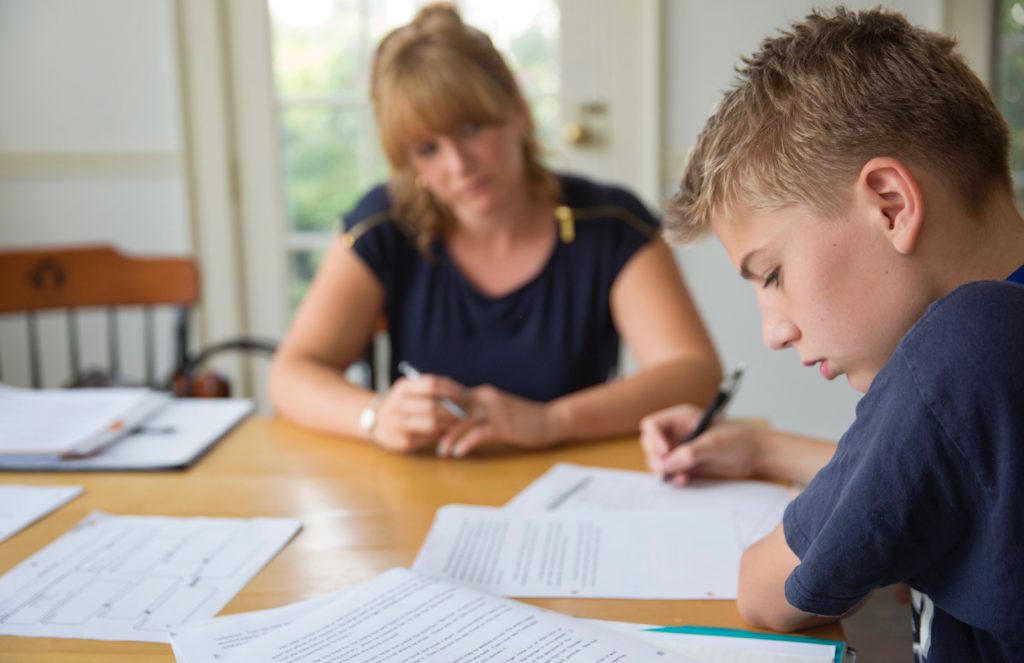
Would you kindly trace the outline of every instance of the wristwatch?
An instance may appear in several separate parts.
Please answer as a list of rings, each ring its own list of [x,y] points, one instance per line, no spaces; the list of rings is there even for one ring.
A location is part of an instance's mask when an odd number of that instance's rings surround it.
[[[377,394],[360,414],[359,419],[359,423],[360,427],[369,441],[373,443],[376,443],[373,433],[377,423],[377,412],[382,400],[382,394]]]

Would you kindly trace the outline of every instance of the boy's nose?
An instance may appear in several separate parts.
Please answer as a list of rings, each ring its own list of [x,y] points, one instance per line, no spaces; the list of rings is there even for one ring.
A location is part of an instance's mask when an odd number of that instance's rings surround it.
[[[791,321],[785,318],[776,317],[772,318],[764,315],[762,325],[762,334],[764,344],[771,349],[776,350],[784,349],[800,338],[800,332],[796,325]]]

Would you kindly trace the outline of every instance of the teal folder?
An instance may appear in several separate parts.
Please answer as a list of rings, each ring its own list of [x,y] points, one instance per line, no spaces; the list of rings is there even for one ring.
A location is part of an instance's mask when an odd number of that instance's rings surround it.
[[[811,638],[796,635],[754,632],[737,629],[699,626],[673,626],[653,629],[649,630],[655,632],[742,638],[765,640],[776,640],[796,642],[802,642],[833,646],[835,650],[835,663],[851,663],[855,660],[854,656],[847,658],[848,649],[843,641]]]

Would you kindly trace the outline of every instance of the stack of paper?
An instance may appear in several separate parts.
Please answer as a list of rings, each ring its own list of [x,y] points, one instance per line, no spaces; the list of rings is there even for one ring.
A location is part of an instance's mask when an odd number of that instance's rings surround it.
[[[440,509],[412,568],[498,594],[517,597],[544,597],[666,599],[736,599],[741,550],[775,528],[790,497],[787,488],[764,482],[700,481],[683,488],[666,484],[648,473],[559,464],[544,474],[502,508],[452,505]]]
[[[28,456],[0,456],[0,470],[50,471],[178,469],[188,467],[253,410],[253,403],[246,399],[207,399],[176,398],[171,400],[144,422],[98,453],[88,457]]]
[[[330,660],[392,662],[414,660],[535,662],[540,661],[643,661],[705,663],[842,663],[845,646],[842,642],[724,629],[693,627],[661,628],[649,625],[577,619],[481,592],[407,569],[393,569],[352,589],[288,606],[194,622],[171,629],[170,639],[178,663],[230,663],[235,662],[310,663]]]
[[[168,402],[168,395],[146,389],[106,388],[100,389],[21,389],[0,384],[0,456],[13,457],[83,457],[95,454],[126,435]]]
[[[379,663],[407,661],[499,661],[533,663],[540,661],[619,662],[699,662],[686,656],[670,653],[666,648],[593,623],[477,591],[405,569],[393,569],[342,594],[282,610],[238,615],[172,629],[171,642],[179,663],[245,662],[288,663],[312,663],[322,661],[374,661]]]

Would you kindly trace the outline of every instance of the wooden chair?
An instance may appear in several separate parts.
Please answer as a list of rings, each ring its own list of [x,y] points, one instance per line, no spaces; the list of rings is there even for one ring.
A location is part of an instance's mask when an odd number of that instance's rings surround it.
[[[178,257],[129,258],[108,245],[79,247],[0,251],[0,314],[23,313],[27,321],[31,385],[36,388],[42,385],[40,347],[37,313],[61,308],[65,313],[71,373],[70,386],[87,386],[87,376],[83,373],[78,312],[84,309],[105,309],[109,365],[104,377],[110,384],[124,381],[121,373],[118,310],[127,307],[141,307],[143,313],[145,369],[144,384],[155,388],[173,388],[181,395],[195,395],[194,368],[215,352],[226,349],[274,351],[275,343],[253,339],[237,339],[219,344],[195,355],[189,352],[190,311],[200,300],[199,275],[194,259]],[[173,308],[173,372],[162,380],[156,376],[156,337],[153,311],[160,306]],[[216,393],[198,395],[225,395],[226,385],[211,385]],[[0,382],[4,379],[0,365]]]

